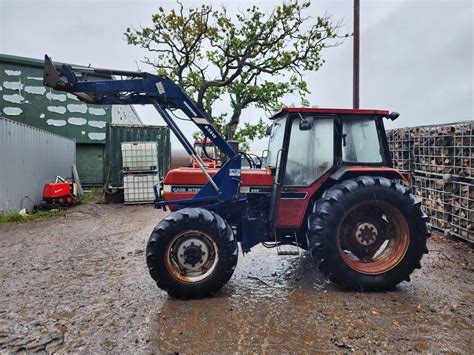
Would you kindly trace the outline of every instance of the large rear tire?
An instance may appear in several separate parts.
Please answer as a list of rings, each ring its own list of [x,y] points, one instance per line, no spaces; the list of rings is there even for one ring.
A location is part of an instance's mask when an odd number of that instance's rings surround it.
[[[427,216],[422,212],[420,202],[404,187],[391,180],[381,177],[363,176],[344,181],[327,190],[315,205],[308,219],[307,238],[311,254],[324,275],[337,284],[345,288],[361,290],[391,289],[404,280],[410,282],[410,274],[417,268],[421,268],[420,260],[427,251],[426,242],[429,232],[426,224]]]
[[[160,288],[167,291],[170,296],[182,299],[210,297],[226,284],[232,275],[236,267],[238,256],[237,242],[229,225],[217,214],[201,208],[186,208],[181,210],[171,213],[156,226],[149,239],[146,251],[146,259],[150,274]]]

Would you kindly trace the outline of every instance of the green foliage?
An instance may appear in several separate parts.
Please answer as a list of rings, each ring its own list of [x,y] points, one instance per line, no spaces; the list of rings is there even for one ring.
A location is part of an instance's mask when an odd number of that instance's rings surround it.
[[[79,197],[79,201],[82,203],[84,203],[95,202],[100,196],[102,192],[103,191],[99,188],[94,188],[92,189],[86,191],[85,190],[83,195]]]
[[[239,141],[239,150],[244,152],[248,152],[250,148],[249,141],[253,141],[255,139],[261,139],[265,137],[266,132],[268,125],[262,118],[259,118],[257,123],[253,124],[246,122],[244,123],[243,127],[234,128],[233,135],[233,140]],[[228,128],[225,123],[225,116],[221,115],[214,120],[214,125],[225,137],[227,134],[227,130]],[[204,139],[202,132],[198,131],[193,133],[193,139],[198,140]]]
[[[255,139],[261,139],[265,137],[266,130],[269,125],[260,118],[256,124],[252,124],[245,122],[243,127],[239,127],[235,132],[233,138],[234,139],[240,142],[239,147],[240,151],[248,152],[250,148],[249,145],[249,141],[253,141]]]
[[[39,211],[29,212],[25,214],[15,213],[3,215],[0,215],[0,225],[4,224],[17,223],[23,223],[37,221],[46,220],[54,217],[63,216],[66,214],[66,210],[46,210],[44,211]]]
[[[253,6],[232,16],[224,8],[216,10],[206,5],[185,10],[183,4],[178,1],[178,8],[167,10],[160,7],[157,14],[152,16],[152,25],[144,28],[127,28],[125,34],[128,44],[146,48],[154,57],[145,57],[144,62],[155,67],[158,74],[177,82],[195,101],[199,109],[205,113],[222,133],[244,142],[260,136],[265,125],[261,119],[255,124],[249,124],[237,129],[243,110],[250,107],[259,108],[269,113],[280,109],[283,105],[283,97],[288,94],[299,95],[302,105],[309,106],[306,96],[309,92],[308,86],[302,75],[308,71],[317,71],[325,61],[320,57],[323,49],[337,44],[339,23],[334,24],[328,16],[313,18],[305,15],[311,2],[292,0],[275,7],[271,13],[267,14],[261,11],[257,6]],[[216,102],[225,98],[230,101],[232,111],[229,115],[213,113]]]

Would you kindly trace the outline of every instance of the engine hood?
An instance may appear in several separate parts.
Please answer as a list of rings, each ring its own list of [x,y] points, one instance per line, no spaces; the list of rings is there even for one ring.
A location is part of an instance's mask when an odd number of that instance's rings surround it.
[[[200,168],[178,168],[169,171],[166,176],[163,182],[163,185],[167,185],[176,186],[180,185],[189,186],[203,186],[208,180]],[[273,182],[273,176],[269,175],[267,171],[263,169],[243,169],[241,172],[241,186],[271,186]],[[214,176],[219,169],[206,169],[210,176]]]

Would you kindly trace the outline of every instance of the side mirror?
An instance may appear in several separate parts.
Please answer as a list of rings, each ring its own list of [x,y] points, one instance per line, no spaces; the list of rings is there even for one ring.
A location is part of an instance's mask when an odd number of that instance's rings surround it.
[[[304,117],[300,115],[300,118],[299,129],[303,131],[310,130],[312,129],[314,120],[314,117],[309,116],[305,117]]]
[[[266,129],[266,136],[270,136],[271,134],[273,125],[269,125]]]
[[[401,115],[397,112],[391,112],[388,116],[389,119],[393,121],[394,121]]]

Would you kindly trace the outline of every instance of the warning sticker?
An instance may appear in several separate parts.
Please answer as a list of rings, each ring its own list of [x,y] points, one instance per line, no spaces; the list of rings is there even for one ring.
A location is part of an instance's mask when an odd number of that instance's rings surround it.
[[[229,176],[240,176],[241,174],[241,170],[239,169],[229,169]]]

